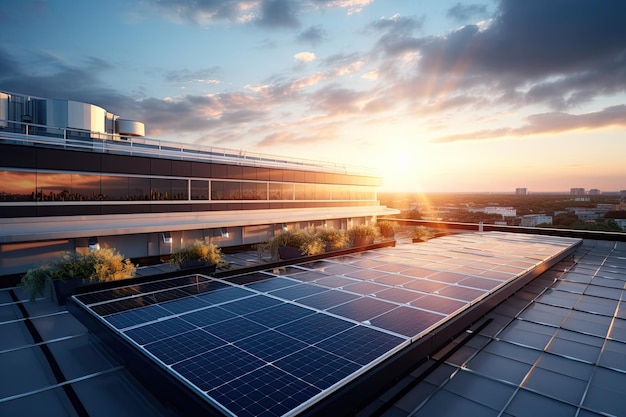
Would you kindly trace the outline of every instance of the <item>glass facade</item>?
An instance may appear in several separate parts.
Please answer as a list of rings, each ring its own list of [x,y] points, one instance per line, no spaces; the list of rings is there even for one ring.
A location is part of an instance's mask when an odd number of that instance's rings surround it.
[[[356,174],[300,170],[278,166],[269,168],[210,162],[192,161],[80,151],[47,147],[13,145],[0,143],[0,217],[18,217],[80,215],[218,211],[336,207],[377,206],[376,187],[381,185],[381,178]]]
[[[80,173],[40,172],[0,170],[0,202],[39,201],[43,202],[64,201],[145,201],[174,200],[235,200],[242,201],[259,200],[263,201],[272,200],[345,201],[363,201],[376,200],[375,187],[363,185],[349,185],[294,183],[280,183],[264,181],[202,180],[191,179],[89,174]]]

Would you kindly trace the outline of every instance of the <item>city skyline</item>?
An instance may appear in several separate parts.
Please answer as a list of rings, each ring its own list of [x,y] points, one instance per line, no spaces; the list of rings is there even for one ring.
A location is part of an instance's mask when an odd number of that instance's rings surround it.
[[[91,102],[121,116],[145,122],[148,137],[279,155],[368,166],[378,169],[385,181],[382,191],[469,192],[512,192],[520,186],[531,192],[568,191],[574,187],[615,191],[626,189],[626,166],[622,161],[626,107],[626,27],[621,23],[626,4],[617,0],[493,1],[421,1],[339,0],[317,1],[257,0],[193,2],[184,0],[92,3],[9,0],[3,4],[0,49],[0,91]]]

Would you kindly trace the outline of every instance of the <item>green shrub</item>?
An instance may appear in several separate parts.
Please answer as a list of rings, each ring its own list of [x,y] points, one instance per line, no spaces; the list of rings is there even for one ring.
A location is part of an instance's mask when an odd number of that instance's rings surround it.
[[[344,231],[331,228],[318,228],[315,233],[315,235],[324,245],[327,250],[339,250],[345,248],[347,243],[347,239],[346,235]]]
[[[129,259],[124,259],[122,254],[111,248],[104,248],[84,253],[72,252],[65,253],[59,258],[35,268],[31,268],[21,279],[21,285],[30,292],[31,300],[35,299],[37,295],[43,295],[46,284],[53,280],[66,280],[76,278],[80,278],[94,282],[104,282],[129,278],[134,276],[136,269]]]
[[[311,255],[320,253],[324,253],[321,251],[323,244],[316,242],[316,238],[312,229],[306,229],[292,230],[284,231],[270,239],[264,249],[268,251],[272,260],[274,261],[278,261],[280,257],[278,251],[278,247],[297,247],[302,255]]]
[[[432,238],[434,234],[433,234],[432,230],[424,226],[417,226],[411,231],[411,235],[412,239],[422,241],[426,241]]]
[[[394,222],[386,220],[380,220],[382,221],[378,221],[376,225],[379,229],[382,236],[386,238],[390,238],[394,236]]]
[[[180,267],[185,261],[194,260],[200,260],[212,264],[219,265],[223,259],[223,255],[220,248],[212,242],[197,239],[186,243],[183,247],[182,247],[171,254],[169,262],[173,265]]]
[[[348,240],[351,246],[360,246],[373,243],[374,240],[379,237],[379,232],[378,228],[372,225],[362,224],[364,225],[357,225],[348,230],[347,233]]]

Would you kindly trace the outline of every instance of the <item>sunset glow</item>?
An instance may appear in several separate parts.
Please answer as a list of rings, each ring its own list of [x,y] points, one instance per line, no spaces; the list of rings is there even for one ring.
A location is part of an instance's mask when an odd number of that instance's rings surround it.
[[[374,167],[385,180],[384,191],[511,191],[524,186],[531,192],[566,191],[573,187],[611,191],[626,189],[626,166],[623,162],[626,120],[626,83],[622,72],[626,64],[626,3],[617,1],[557,0],[504,0],[470,3],[449,0],[421,2],[369,0],[360,1],[252,0],[228,0],[217,2],[168,1],[44,2],[33,0],[8,0],[5,4],[0,60],[5,64],[0,75],[0,90],[93,103],[109,111],[145,123],[148,137],[300,158]],[[22,23],[25,15],[37,23],[37,31]],[[66,28],[70,27],[82,36],[68,36]]]

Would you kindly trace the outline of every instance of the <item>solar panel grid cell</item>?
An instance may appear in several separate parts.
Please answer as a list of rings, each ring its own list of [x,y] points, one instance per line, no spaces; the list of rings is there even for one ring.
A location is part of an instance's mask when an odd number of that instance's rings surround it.
[[[261,292],[266,292],[274,290],[292,286],[297,284],[300,282],[294,279],[284,278],[272,278],[268,277],[268,279],[253,283],[247,285],[248,287]]]
[[[220,307],[212,307],[190,312],[179,316],[183,320],[197,327],[203,327],[230,319],[236,316],[236,314]]]
[[[445,315],[424,311],[409,307],[401,306],[377,317],[371,320],[372,325],[409,337],[412,337],[424,331],[436,323],[445,318]]]
[[[145,349],[165,364],[170,365],[198,356],[218,347],[226,345],[226,341],[208,333],[201,329],[197,329],[167,338],[150,343],[144,346]]]
[[[251,372],[244,377],[232,380],[215,389],[209,390],[207,394],[238,416],[245,417],[267,417],[284,415],[320,392],[321,390],[290,374],[270,365],[266,365]]]
[[[155,322],[155,323],[126,331],[125,334],[130,338],[139,344],[142,345],[180,334],[191,330],[195,328],[194,325],[179,318],[172,318],[172,319]]]
[[[169,311],[158,305],[151,305],[142,308],[138,308],[120,313],[113,314],[103,318],[111,324],[116,328],[121,329],[152,321],[172,314]]]
[[[175,364],[171,367],[177,372],[201,390],[206,391],[217,389],[222,385],[246,375],[246,374],[264,366],[265,362],[258,358],[230,344],[226,344]]]
[[[269,292],[274,296],[279,297],[288,300],[295,300],[326,291],[329,290],[325,288],[320,286],[303,283],[294,286],[273,291]]]
[[[344,378],[360,369],[362,367],[356,363],[314,346],[310,346],[306,350],[276,362],[276,366],[297,377],[315,386],[321,390],[325,390]]]
[[[341,290],[335,290],[331,291],[312,295],[298,300],[298,303],[320,310],[325,310],[345,303],[353,300],[359,297],[358,295],[349,293]]]
[[[312,310],[291,304],[279,304],[274,306],[260,310],[254,311],[247,314],[244,317],[270,328],[274,328],[313,314],[316,313]]]

